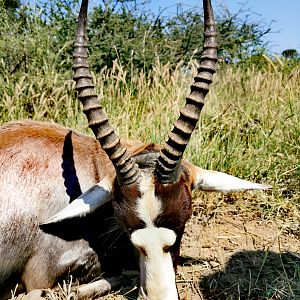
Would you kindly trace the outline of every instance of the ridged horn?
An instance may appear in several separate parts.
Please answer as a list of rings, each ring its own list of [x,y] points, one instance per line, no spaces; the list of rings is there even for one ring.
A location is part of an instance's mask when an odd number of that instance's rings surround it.
[[[191,91],[186,100],[186,104],[180,112],[180,115],[169,135],[169,137],[159,155],[156,166],[156,175],[158,180],[162,183],[169,183],[174,182],[177,178],[177,172],[182,156],[199,119],[201,110],[204,105],[204,100],[209,90],[213,75],[215,73],[217,60],[217,44],[215,23],[211,0],[203,0],[204,14],[204,42],[203,49],[200,61],[200,65],[197,71],[198,72],[191,87]]]
[[[88,57],[86,29],[87,25],[87,20],[88,0],[82,0],[78,21],[78,25],[75,45],[74,46],[74,65],[73,63],[74,75],[73,79],[76,83],[76,89],[78,93],[78,97],[83,105],[83,111],[87,117],[89,126],[114,165],[116,171],[119,184],[123,185],[127,185],[135,182],[140,172],[137,164],[135,163],[125,147],[120,144],[120,139],[110,125],[108,119],[101,106],[98,99],[89,69],[87,58]]]

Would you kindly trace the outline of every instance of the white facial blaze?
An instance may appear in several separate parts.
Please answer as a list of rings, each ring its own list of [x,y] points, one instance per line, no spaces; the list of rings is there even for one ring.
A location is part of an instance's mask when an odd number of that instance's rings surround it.
[[[143,229],[137,230],[131,235],[131,241],[140,252],[140,269],[141,285],[140,294],[138,299],[149,300],[177,300],[178,298],[172,259],[170,253],[165,250],[176,242],[176,235],[172,230],[164,228],[158,228],[153,226],[151,227],[147,227]]]
[[[157,216],[158,216],[161,211],[161,204],[160,200],[155,197],[154,185],[152,181],[152,177],[144,174],[142,174],[141,179],[139,184],[140,190],[142,196],[141,197],[138,201],[137,207],[137,211],[139,218],[145,222],[147,226],[154,226],[153,222]]]
[[[140,181],[140,187],[141,197],[138,201],[137,208],[137,214],[146,224],[145,228],[134,231],[131,236],[131,240],[134,245],[140,252],[140,289],[139,300],[178,300],[178,295],[175,280],[175,273],[173,268],[173,264],[171,256],[167,249],[176,242],[176,234],[172,230],[165,228],[159,228],[154,226],[154,221],[161,211],[162,205],[159,199],[155,197],[155,188],[151,177],[144,174],[142,174],[142,178]]]

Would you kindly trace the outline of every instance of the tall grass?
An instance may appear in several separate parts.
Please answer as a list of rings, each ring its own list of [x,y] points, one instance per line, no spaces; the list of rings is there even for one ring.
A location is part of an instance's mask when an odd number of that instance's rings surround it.
[[[274,185],[273,195],[269,195],[280,207],[283,202],[300,206],[300,101],[300,67],[284,72],[274,68],[259,70],[254,67],[242,68],[230,66],[221,67],[215,78],[215,82],[207,98],[207,103],[203,111],[199,126],[194,134],[186,152],[185,156],[198,165],[207,168],[223,171],[243,178]],[[167,65],[162,65],[158,61],[149,74],[134,69],[126,70],[116,62],[111,70],[104,69],[93,77],[100,97],[112,123],[121,136],[149,142],[163,143],[185,100],[196,66],[191,62],[191,74],[180,63],[174,71]],[[84,132],[87,131],[85,118],[81,112],[81,107],[75,97],[74,84],[71,78],[72,74],[57,74],[54,68],[39,70],[34,74],[24,74],[13,77],[6,76],[0,79],[0,123],[18,119],[50,120]]]

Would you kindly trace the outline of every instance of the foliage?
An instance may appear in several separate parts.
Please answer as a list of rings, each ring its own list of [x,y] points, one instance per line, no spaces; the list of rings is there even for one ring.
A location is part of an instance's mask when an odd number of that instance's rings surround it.
[[[111,67],[114,59],[118,59],[123,65],[133,65],[139,68],[150,69],[158,56],[162,63],[170,63],[174,65],[181,61],[187,62],[192,58],[199,58],[202,47],[203,18],[202,12],[194,9],[184,10],[178,4],[176,16],[155,15],[146,10],[142,4],[138,5],[131,1],[124,1],[117,5],[118,1],[107,1],[105,5],[94,8],[90,25],[91,49],[98,60],[92,60],[98,70],[105,66]],[[242,61],[252,55],[266,52],[267,44],[263,39],[271,30],[270,26],[266,26],[259,22],[250,21],[248,16],[245,20],[241,17],[245,12],[241,10],[235,14],[231,14],[226,8],[217,18],[217,26],[219,34],[219,56],[230,61]]]
[[[127,65],[132,64],[140,69],[148,68],[155,59],[156,48],[157,42],[155,36],[157,33],[153,24],[142,15],[138,14],[139,7],[135,5],[129,8],[122,4],[118,9],[111,1],[104,6],[95,7],[91,15],[90,30],[90,34],[91,62],[97,71],[101,70],[105,65],[110,69],[116,59]]]
[[[42,20],[45,27],[49,27],[52,32],[52,36],[53,42],[57,50],[63,46],[64,44],[73,40],[76,31],[77,21],[77,16],[79,8],[79,0],[56,0],[48,1],[38,0],[36,6],[40,13],[40,19]],[[61,59],[64,60],[63,56]]]
[[[282,56],[286,58],[295,59],[299,57],[299,54],[297,50],[295,49],[287,49],[282,52]]]
[[[2,0],[1,6],[2,5],[4,9],[8,10],[13,13],[19,8],[20,8],[21,4],[21,1],[19,0]]]
[[[246,11],[242,8],[237,12],[233,14],[227,8],[223,8],[222,15],[218,17],[218,29],[219,37],[218,41],[220,45],[219,49],[221,57],[229,59],[231,61],[242,61],[247,60],[253,56],[259,56],[263,53],[267,53],[268,43],[263,40],[267,34],[271,32],[271,24],[266,25],[261,21],[256,21],[258,22],[251,21],[251,11]]]
[[[148,10],[144,2],[110,0],[92,8],[89,16],[90,62],[97,73],[104,67],[111,68],[116,58],[124,66],[142,69],[148,72],[158,59],[164,64],[168,63],[174,67],[181,61],[187,63],[193,58],[199,58],[202,42],[203,23],[202,12],[194,9],[184,10],[178,5],[176,16],[166,15],[161,12],[156,15]],[[6,70],[10,76],[20,70],[28,72],[45,69],[45,62],[52,68],[63,72],[71,69],[72,55],[72,43],[74,39],[79,2],[68,0],[36,1],[35,8],[30,5],[20,5],[19,1],[11,2],[0,0],[3,4],[0,8],[0,30],[1,34],[0,49],[0,57],[2,73]],[[219,33],[219,57],[235,62],[246,60],[252,55],[266,52],[267,45],[263,40],[264,36],[269,33],[270,27],[241,18],[242,10],[234,15],[224,9],[222,15],[217,16],[217,25]],[[7,7],[9,2],[12,10]]]

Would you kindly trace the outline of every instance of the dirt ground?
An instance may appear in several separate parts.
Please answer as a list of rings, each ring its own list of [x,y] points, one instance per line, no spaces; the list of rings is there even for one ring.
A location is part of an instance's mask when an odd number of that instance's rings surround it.
[[[299,237],[286,231],[284,222],[275,220],[245,219],[241,216],[230,213],[218,214],[204,225],[199,222],[192,221],[188,224],[186,234],[184,238],[182,252],[182,265],[179,270],[179,288],[183,299],[284,299],[300,299],[300,242]]]

